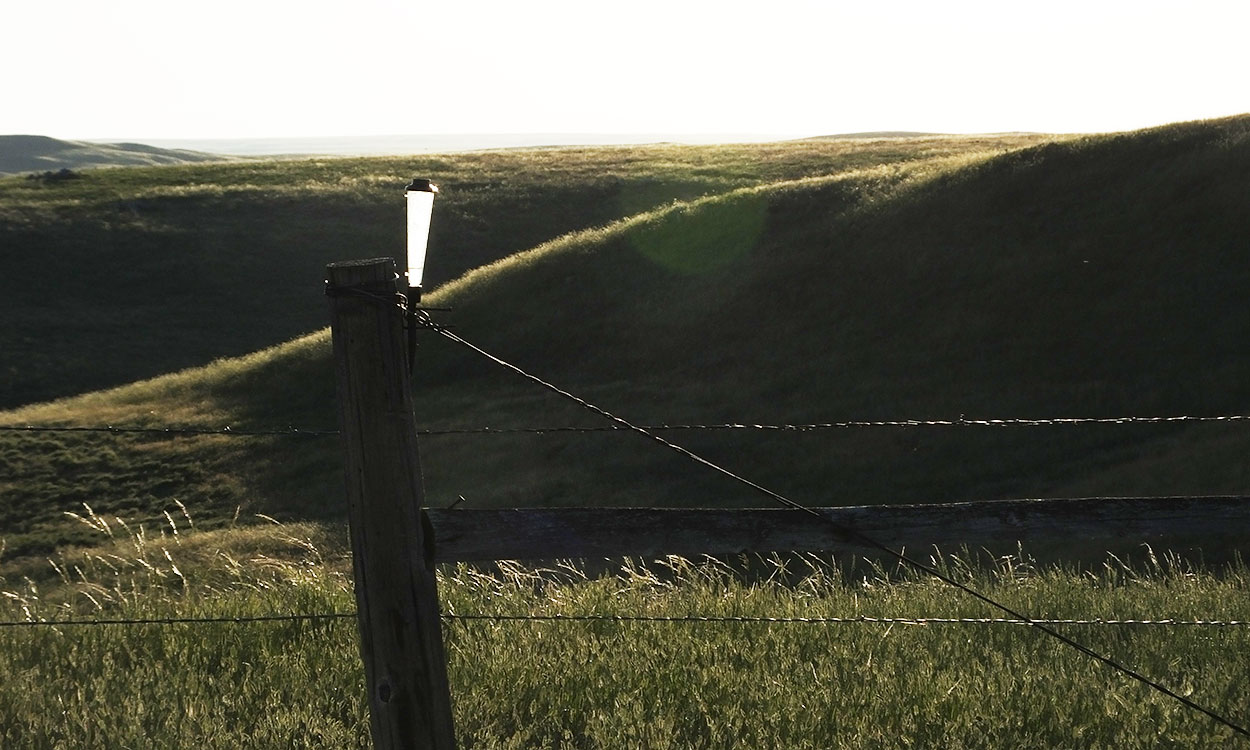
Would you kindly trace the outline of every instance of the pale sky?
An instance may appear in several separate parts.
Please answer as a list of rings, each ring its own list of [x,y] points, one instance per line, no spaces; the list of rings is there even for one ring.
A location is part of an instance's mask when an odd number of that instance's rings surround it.
[[[785,136],[892,130],[951,132],[1103,132],[1250,112],[1249,0],[1065,0],[1024,3],[1017,0],[755,0],[631,0],[627,2],[576,0],[219,0],[200,4],[173,0],[7,0],[0,9],[0,134],[39,134],[68,139],[219,138],[465,133],[752,133]]]

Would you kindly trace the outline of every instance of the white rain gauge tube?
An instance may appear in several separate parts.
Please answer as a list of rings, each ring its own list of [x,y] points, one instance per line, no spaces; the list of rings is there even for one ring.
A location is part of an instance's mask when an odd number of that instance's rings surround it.
[[[406,187],[407,213],[407,273],[408,285],[412,293],[413,301],[419,300],[425,263],[434,197],[438,192],[438,187],[427,179],[415,179]]]

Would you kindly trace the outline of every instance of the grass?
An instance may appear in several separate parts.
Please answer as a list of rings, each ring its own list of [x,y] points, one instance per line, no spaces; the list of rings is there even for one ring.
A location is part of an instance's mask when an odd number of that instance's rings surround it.
[[[688,186],[715,174],[719,192],[679,201],[648,199],[649,210],[558,236],[441,285],[426,301],[455,309],[446,319],[458,333],[511,361],[640,423],[804,423],[863,419],[1238,414],[1250,409],[1250,376],[1241,353],[1250,322],[1239,296],[1250,272],[1239,250],[1250,225],[1236,206],[1250,171],[1250,119],[1233,118],[1010,150],[958,151],[920,160],[926,144],[883,142],[869,155],[834,143],[829,174],[758,185],[751,177],[788,170],[788,146],[769,147],[772,161],[751,161],[761,147],[588,150],[582,163],[563,151],[460,155],[485,172],[528,159],[540,167],[516,186],[515,204],[562,200],[584,168],[599,176],[637,168],[639,184],[680,172]],[[758,433],[684,433],[688,447],[806,505],[831,505],[1084,495],[1238,494],[1247,492],[1244,428],[1232,425],[1119,425],[989,430],[950,428]],[[289,519],[342,519],[340,449],[335,439],[0,434],[3,529],[12,555],[42,555],[84,534],[61,514],[87,504],[153,522],[177,500],[200,510],[205,528],[227,524],[237,509]],[[441,508],[463,496],[469,507],[603,505],[648,506],[757,506],[760,500],[632,436],[551,434],[433,437],[422,442],[423,466],[430,504]],[[7,412],[3,423],[333,427],[333,395],[327,336],[319,332],[258,353],[108,391]],[[595,419],[432,337],[422,341],[416,400],[420,426],[432,428],[595,425]],[[308,180],[290,189],[262,165],[230,165],[240,183],[283,194],[383,162],[351,160],[303,165]],[[351,190],[383,190],[364,171]]]
[[[15,252],[0,295],[13,308],[3,345],[14,398],[28,386],[63,394],[290,340],[251,354],[106,390],[4,412],[0,423],[331,427],[334,399],[326,333],[298,334],[321,326],[320,267],[351,249],[399,246],[394,191],[416,171],[445,183],[445,258],[430,305],[455,307],[451,320],[464,337],[640,422],[803,422],[847,419],[1246,413],[1250,400],[1246,362],[1245,175],[1250,174],[1250,119],[1240,118],[1059,142],[950,139],[479,153],[404,160],[329,160],[95,172],[59,183],[0,179],[0,236]],[[496,621],[450,619],[445,631],[458,731],[465,747],[1226,747],[1229,731],[1020,626]],[[0,620],[173,619],[351,611],[352,599],[341,525],[340,447],[334,438],[122,435],[0,432]],[[0,746],[368,746],[355,632],[349,619],[257,623],[0,627]],[[1039,495],[1246,492],[1245,437],[1236,424],[990,431],[923,429],[682,435],[688,446],[808,505]],[[747,571],[676,558],[619,565],[440,569],[440,597],[447,613],[773,616],[982,617],[994,614],[934,582],[897,570],[851,568],[845,560],[799,557],[751,562]],[[428,438],[421,447],[431,505],[694,505],[759,503],[627,436],[558,434]],[[1043,567],[1028,558],[934,553],[935,564],[1009,605],[1039,617],[1250,620],[1245,565],[1213,570],[1144,548],[1136,561],[1108,558],[1103,568]],[[1248,630],[1240,627],[1068,626],[1065,632],[1245,724]],[[586,417],[427,337],[420,350],[417,407],[425,428],[585,424]],[[111,285],[81,272],[101,257]],[[30,280],[52,277],[56,295]]]
[[[444,624],[458,741],[466,748],[571,748],[1228,747],[1235,739],[1228,730],[1025,628],[1012,625],[947,625],[579,622],[452,620]],[[355,625],[344,619],[262,623],[0,628],[0,743],[25,747],[369,747]],[[0,619],[248,617],[267,614],[351,612],[353,605],[340,528],[299,524],[203,531],[179,511],[156,529],[83,509],[78,522],[95,535],[97,546],[63,552],[41,566],[0,564]],[[572,563],[539,570],[505,562],[493,571],[456,565],[438,571],[443,611],[454,614],[801,617],[983,617],[995,614],[933,580],[882,568],[850,573],[844,562],[808,556],[757,561],[748,578],[722,563],[669,559],[627,563],[593,574]],[[1036,617],[1250,620],[1250,579],[1243,564],[1214,572],[1146,552],[1135,562],[1111,558],[1093,571],[1036,566],[1024,555],[989,560],[965,553],[934,555],[942,570]],[[1070,626],[1064,631],[1244,724],[1250,705],[1244,690],[1250,628],[1181,626]]]
[[[0,409],[122,384],[271,346],[325,326],[326,314],[320,291],[327,262],[403,252],[402,188],[414,174],[432,177],[443,186],[434,226],[427,286],[440,285],[472,269],[571,232],[598,226],[666,204],[751,185],[972,151],[1003,150],[1046,140],[1043,136],[1007,137],[931,137],[899,140],[807,141],[779,144],[510,150],[400,158],[351,158],[209,164],[87,171],[77,179],[49,184],[20,178],[0,178],[0,241],[6,249],[6,274],[0,280],[0,305],[7,325],[0,330],[0,348],[7,353],[0,374]]]

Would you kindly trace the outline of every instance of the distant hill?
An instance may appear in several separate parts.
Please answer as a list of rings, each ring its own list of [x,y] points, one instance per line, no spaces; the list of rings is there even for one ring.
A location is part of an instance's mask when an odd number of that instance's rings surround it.
[[[0,135],[0,175],[30,172],[57,172],[64,169],[75,170],[100,167],[165,165],[212,161],[226,161],[233,157],[186,150],[163,149],[136,143],[101,144],[78,141],[66,141],[38,135]]]
[[[864,139],[895,138],[911,138],[939,136],[943,134],[926,132],[906,131],[868,131],[864,132],[835,134],[806,138],[802,140]]]

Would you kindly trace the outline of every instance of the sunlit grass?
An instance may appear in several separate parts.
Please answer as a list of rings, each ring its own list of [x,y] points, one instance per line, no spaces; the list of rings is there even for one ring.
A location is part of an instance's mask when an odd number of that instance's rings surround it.
[[[493,570],[451,565],[438,571],[452,693],[459,741],[464,748],[566,748],[1226,747],[1235,740],[1227,729],[1022,626],[1006,625],[813,624],[748,622],[510,621],[454,619],[454,615],[718,617],[983,617],[995,614],[943,584],[898,569],[860,568],[814,555],[756,560],[747,568],[675,558],[584,567],[566,562],[539,569],[505,562]],[[279,622],[0,628],[0,739],[5,746],[37,748],[155,746],[343,748],[370,746],[356,631],[351,618]],[[0,620],[219,618],[351,612],[354,608],[342,529],[276,524],[203,532],[180,510],[157,528],[83,509],[78,520],[103,542],[34,563],[0,563]],[[943,571],[1037,617],[1096,619],[1250,619],[1250,576],[1243,565],[1213,572],[1144,550],[1137,561],[1115,560],[1091,571],[1038,566],[1023,555],[988,560],[966,552],[933,556]],[[1068,626],[1064,632],[1244,724],[1250,703],[1241,683],[1250,663],[1250,629],[1242,627]]]
[[[764,227],[755,226],[753,233],[739,239],[733,231],[728,237],[717,234],[725,220],[741,214],[746,203],[761,209],[760,201],[783,200],[787,196],[836,186],[855,196],[848,213],[853,216],[871,211],[875,206],[890,200],[901,200],[907,193],[956,172],[985,163],[1000,151],[974,151],[954,155],[846,171],[835,174],[744,187],[690,200],[674,200],[655,208],[633,214],[608,224],[565,234],[542,244],[472,270],[428,295],[430,305],[471,302],[475,286],[499,283],[499,277],[525,272],[536,263],[557,260],[561,255],[597,252],[596,246],[623,239],[636,246],[656,248],[652,255],[672,254],[679,265],[692,262],[685,257],[711,253],[714,246],[728,239],[755,244]]]
[[[241,387],[240,383],[273,366],[283,366],[308,358],[324,360],[328,357],[329,330],[324,330],[244,356],[218,360],[206,366],[193,368],[113,388],[14,409],[2,413],[5,424],[82,424],[130,426],[227,426],[241,416],[215,397],[222,391]]]

